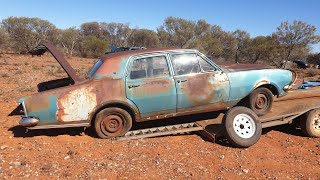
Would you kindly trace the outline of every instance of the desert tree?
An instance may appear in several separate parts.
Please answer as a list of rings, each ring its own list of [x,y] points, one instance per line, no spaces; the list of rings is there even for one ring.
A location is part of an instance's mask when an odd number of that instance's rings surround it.
[[[60,44],[63,48],[64,53],[69,56],[72,56],[74,53],[79,42],[81,37],[80,32],[79,30],[74,27],[63,30],[60,30],[58,38]]]
[[[94,36],[98,38],[101,38],[101,34],[100,25],[98,22],[87,22],[82,24],[81,23],[80,30],[81,34],[84,36]]]
[[[320,40],[319,36],[315,34],[316,32],[316,27],[310,24],[307,24],[306,22],[294,20],[291,24],[287,21],[281,23],[274,35],[277,39],[279,44],[283,46],[285,48],[286,54],[284,58],[285,62],[284,64],[289,60],[291,59],[291,55],[296,51],[301,51],[301,47],[302,48],[306,49],[306,47],[312,44],[318,43]]]
[[[83,36],[80,40],[80,42],[78,48],[81,56],[84,57],[88,57],[97,58],[104,54],[106,51],[108,46],[108,42],[102,39],[100,39],[94,36]]]
[[[8,34],[3,27],[0,27],[0,53],[8,47],[9,43],[9,36]]]
[[[131,46],[141,46],[149,48],[152,48],[159,47],[159,39],[156,32],[151,30],[145,29],[135,29],[132,34],[128,39],[128,44]]]
[[[239,30],[234,31],[232,34],[235,39],[236,43],[235,44],[235,62],[238,63],[239,63],[239,58],[241,54],[242,51],[248,43],[248,42],[250,38],[250,34],[245,31],[241,30],[237,29]]]
[[[158,34],[161,33],[167,37],[168,42],[169,46],[173,47],[186,48],[189,42],[195,38],[195,33],[196,23],[192,21],[180,18],[173,17],[170,17],[166,18],[163,25],[158,28]]]
[[[101,23],[100,26],[102,34],[106,37],[110,45],[121,46],[128,46],[128,39],[130,38],[134,31],[129,27],[129,23],[118,23],[113,22],[109,23]]]
[[[256,63],[259,61],[270,61],[271,57],[272,59],[276,58],[279,48],[276,39],[275,39],[271,36],[259,36],[249,39],[247,44],[243,50],[244,57],[246,58],[246,62],[252,63]]]
[[[53,24],[48,21],[37,18],[19,17],[9,17],[9,18],[2,20],[2,24],[5,29],[9,35],[10,39],[15,42],[14,43],[14,48],[19,51],[28,51],[37,46],[41,43],[48,41],[55,41],[56,39],[56,28]]]

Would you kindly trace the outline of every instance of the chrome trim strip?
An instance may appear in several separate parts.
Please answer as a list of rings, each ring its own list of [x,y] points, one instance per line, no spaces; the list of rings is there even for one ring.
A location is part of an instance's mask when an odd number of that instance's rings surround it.
[[[75,124],[71,124],[55,125],[42,125],[31,127],[26,127],[29,129],[45,129],[60,128],[76,127],[89,127],[90,125],[90,123],[77,123]]]
[[[22,102],[23,110],[26,118],[27,116],[28,118],[27,111],[25,105],[25,101]]]

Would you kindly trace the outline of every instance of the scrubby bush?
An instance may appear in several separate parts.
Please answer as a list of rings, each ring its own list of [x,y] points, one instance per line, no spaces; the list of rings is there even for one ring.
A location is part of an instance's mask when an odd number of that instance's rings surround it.
[[[90,57],[97,58],[101,56],[101,55],[105,53],[108,46],[108,43],[104,40],[98,38],[94,36],[88,36],[83,38],[81,43],[80,44],[80,53],[82,57]]]
[[[319,74],[319,70],[318,69],[311,68],[309,69],[308,69],[306,74],[308,75],[306,76],[312,77],[317,76]]]

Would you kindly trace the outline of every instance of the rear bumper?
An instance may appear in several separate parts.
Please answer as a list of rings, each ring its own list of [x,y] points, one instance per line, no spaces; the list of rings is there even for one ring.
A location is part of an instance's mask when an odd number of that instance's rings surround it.
[[[39,123],[39,119],[32,117],[22,117],[22,118],[19,122],[20,125],[26,127],[31,127],[35,126]]]

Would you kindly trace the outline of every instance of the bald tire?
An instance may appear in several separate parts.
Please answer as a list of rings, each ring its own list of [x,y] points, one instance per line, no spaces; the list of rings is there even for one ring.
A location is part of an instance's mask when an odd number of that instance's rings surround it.
[[[111,107],[102,110],[97,114],[95,119],[94,126],[95,131],[98,137],[105,139],[117,137],[122,136],[130,130],[132,126],[132,118],[130,114],[127,111],[120,108],[115,107]],[[110,124],[107,127],[106,124]],[[118,129],[116,128],[119,127]]]
[[[267,113],[271,110],[273,102],[273,94],[269,89],[262,87],[256,89],[249,95],[248,100],[248,107],[252,110],[259,116],[265,115]],[[258,98],[262,98],[265,103],[265,106],[261,107],[260,108],[257,104]]]

